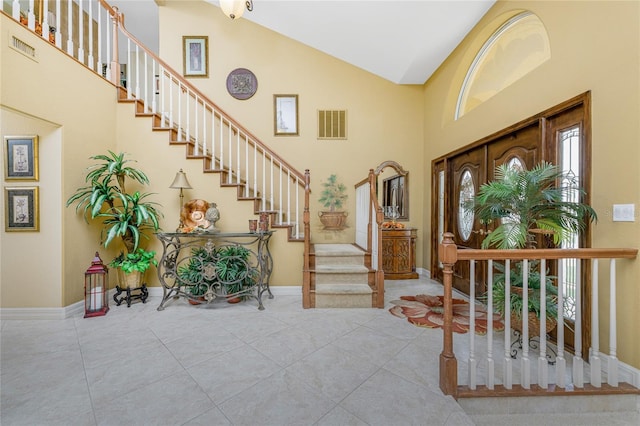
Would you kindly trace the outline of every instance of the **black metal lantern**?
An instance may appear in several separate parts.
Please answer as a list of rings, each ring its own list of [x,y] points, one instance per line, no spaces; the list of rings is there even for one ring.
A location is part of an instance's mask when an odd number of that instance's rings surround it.
[[[85,273],[85,279],[84,283],[85,293],[85,314],[83,318],[99,316],[104,316],[109,310],[107,297],[108,279],[108,269],[103,263],[97,251],[91,265]]]

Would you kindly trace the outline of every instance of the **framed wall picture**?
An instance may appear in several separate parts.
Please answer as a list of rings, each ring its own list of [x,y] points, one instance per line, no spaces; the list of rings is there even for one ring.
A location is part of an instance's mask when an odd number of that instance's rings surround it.
[[[4,148],[6,161],[5,168],[5,176],[6,180],[25,180],[38,181],[38,136],[6,136],[4,139]]]
[[[274,95],[274,134],[277,136],[285,135],[286,136],[295,136],[299,135],[298,116],[298,95]]]
[[[183,36],[183,75],[186,77],[208,77],[208,36]]]
[[[22,231],[30,231],[35,232],[39,231],[39,198],[38,187],[5,187],[5,204],[6,208],[5,215],[5,232]]]

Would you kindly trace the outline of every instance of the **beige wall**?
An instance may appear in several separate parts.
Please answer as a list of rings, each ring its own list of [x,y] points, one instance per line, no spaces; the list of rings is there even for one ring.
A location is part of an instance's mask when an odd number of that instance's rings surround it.
[[[0,50],[2,69],[0,76],[0,130],[3,136],[10,135],[37,134],[40,138],[40,178],[38,182],[3,182],[3,186],[38,186],[40,195],[40,232],[4,232],[4,207],[2,212],[1,265],[1,306],[5,308],[26,307],[64,307],[83,299],[83,275],[99,245],[99,230],[90,228],[69,209],[64,208],[65,201],[73,191],[84,183],[84,171],[88,156],[115,145],[115,108],[113,87],[70,58],[51,47],[48,43],[2,14],[0,18]],[[36,49],[36,61],[8,47],[9,40],[13,34]],[[92,96],[77,96],[88,93]]]
[[[425,164],[429,167],[431,160],[455,149],[468,144],[586,91],[592,93],[592,202],[600,220],[594,228],[592,243],[594,247],[639,247],[640,223],[613,222],[611,212],[613,203],[633,203],[640,208],[640,174],[638,170],[640,159],[640,44],[640,3],[635,1],[621,2],[610,1],[578,2],[500,1],[486,15],[425,86],[424,108],[425,148]],[[453,120],[455,102],[468,66],[481,45],[494,30],[510,16],[521,10],[529,10],[535,13],[545,25],[551,43],[551,59],[494,97],[466,114],[458,121]],[[637,282],[640,271],[640,261],[619,261],[618,274],[618,308],[623,320],[618,327],[618,355],[621,360],[636,367],[640,367],[639,333],[637,325],[640,321],[640,293]],[[424,173],[424,221],[421,226],[425,230],[423,241],[424,264],[429,265],[431,174]],[[601,321],[601,348],[608,348],[608,321]],[[607,318],[608,290],[600,288],[602,318]],[[601,265],[601,282],[608,283],[608,264]]]
[[[386,160],[395,160],[408,170],[412,179],[410,224],[419,228],[422,218],[423,191],[420,184],[423,167],[422,128],[423,115],[422,86],[399,86],[268,30],[245,19],[233,21],[222,14],[219,8],[201,1],[170,1],[160,9],[160,57],[182,73],[182,35],[204,35],[209,37],[209,78],[194,78],[188,79],[223,109],[301,172],[308,168],[311,174],[312,239],[316,242],[354,242],[355,194],[354,184],[367,177],[368,171]],[[344,232],[321,232],[317,213],[322,207],[317,201],[323,181],[334,172],[350,190],[347,208],[350,212],[348,223],[350,227]],[[273,94],[299,94],[299,136],[273,136]],[[317,109],[346,109],[348,113],[348,140],[324,141],[316,139]],[[258,79],[258,91],[253,97],[244,101],[234,99],[226,92],[226,78],[230,71],[240,67],[250,69]],[[419,259],[418,267],[424,266]]]

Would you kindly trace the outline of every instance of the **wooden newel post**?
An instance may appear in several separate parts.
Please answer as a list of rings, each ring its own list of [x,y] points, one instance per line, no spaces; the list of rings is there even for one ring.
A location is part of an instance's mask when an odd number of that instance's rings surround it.
[[[444,300],[443,350],[440,356],[439,371],[440,375],[439,380],[441,389],[445,395],[450,395],[457,398],[457,361],[453,352],[452,309],[452,291],[453,267],[457,260],[457,247],[453,239],[453,233],[444,233],[443,240],[438,249],[438,257],[443,266]]]

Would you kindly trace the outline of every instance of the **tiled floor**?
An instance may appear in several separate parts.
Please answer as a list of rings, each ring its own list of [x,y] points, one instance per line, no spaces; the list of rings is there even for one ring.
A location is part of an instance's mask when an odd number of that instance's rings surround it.
[[[301,309],[301,297],[276,294],[274,299],[264,299],[265,311],[258,311],[255,300],[232,306],[225,303],[195,307],[181,300],[170,302],[162,313],[156,310],[161,298],[152,297],[146,304],[112,306],[107,316],[85,319],[81,316],[57,321],[6,320],[1,323],[0,422],[3,426],[21,425],[386,425],[544,424],[560,420],[566,423],[567,417],[540,414],[535,417],[514,414],[504,415],[481,413],[470,418],[456,401],[441,394],[438,385],[438,358],[442,345],[442,331],[418,328],[383,309]],[[387,282],[386,301],[419,293],[441,294],[441,286],[426,279]],[[574,414],[567,419],[584,424],[622,424],[639,419],[631,414],[612,422],[610,412],[607,417],[585,414]]]

